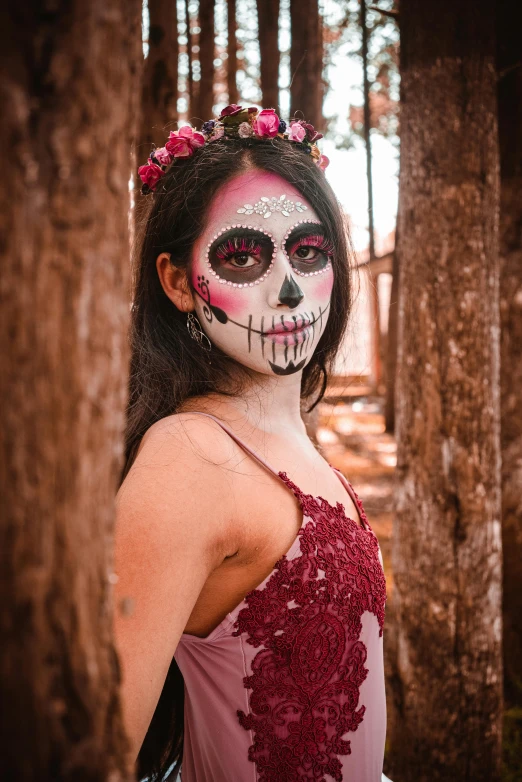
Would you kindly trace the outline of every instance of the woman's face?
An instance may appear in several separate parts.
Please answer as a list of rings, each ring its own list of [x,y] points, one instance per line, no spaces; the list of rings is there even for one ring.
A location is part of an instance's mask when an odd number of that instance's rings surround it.
[[[217,192],[212,202],[205,228],[194,248],[191,266],[191,277],[195,295],[195,310],[203,329],[212,342],[240,363],[262,374],[285,376],[301,371],[311,358],[327,322],[333,283],[332,244],[311,205],[288,182],[277,175],[260,171],[250,171],[233,178]]]

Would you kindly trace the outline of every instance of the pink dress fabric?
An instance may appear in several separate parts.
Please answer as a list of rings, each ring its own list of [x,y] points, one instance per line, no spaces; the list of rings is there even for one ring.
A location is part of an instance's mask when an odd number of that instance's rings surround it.
[[[296,782],[301,779],[316,782],[381,782],[386,728],[386,709],[383,657],[383,630],[386,589],[381,551],[361,503],[350,483],[335,470],[358,509],[362,524],[348,518],[341,503],[333,506],[322,498],[304,494],[286,475],[275,471],[219,420],[209,415],[249,453],[284,482],[295,495],[303,511],[302,525],[294,542],[264,581],[243,599],[205,639],[183,633],[174,655],[185,681],[184,748],[180,782]]]

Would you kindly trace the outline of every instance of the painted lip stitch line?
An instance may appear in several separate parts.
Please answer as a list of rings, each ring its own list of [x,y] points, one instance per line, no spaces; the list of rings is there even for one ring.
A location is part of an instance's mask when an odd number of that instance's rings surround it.
[[[297,323],[297,316],[294,317],[292,321],[282,321],[276,324],[270,329],[263,332],[262,337],[271,339],[277,344],[282,344],[284,347],[297,345],[305,341],[309,335],[310,328],[314,325],[311,320],[303,315],[301,317],[301,324]]]

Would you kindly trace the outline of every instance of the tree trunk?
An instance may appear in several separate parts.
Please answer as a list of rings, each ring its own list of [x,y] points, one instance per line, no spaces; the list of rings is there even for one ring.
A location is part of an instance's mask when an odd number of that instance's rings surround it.
[[[399,253],[401,264],[396,422],[398,445],[396,509],[392,556],[395,609],[398,617],[396,702],[397,718],[389,738],[390,775],[404,782],[452,781],[495,782],[500,779],[502,700],[499,366],[498,160],[494,23],[494,6],[487,0],[441,0],[436,4],[401,0],[401,78],[402,82]]]
[[[291,42],[290,61],[291,75],[290,98],[290,117],[297,116],[313,124],[320,131],[323,127],[322,105],[323,93],[323,59],[322,28],[318,4],[318,0],[290,0],[291,30]]]
[[[195,115],[200,124],[212,118],[213,114],[214,94],[214,10],[214,0],[199,0],[199,25],[200,29],[199,42],[200,49],[199,54],[201,73]]]
[[[0,241],[2,268],[0,341],[2,432],[0,464],[1,525],[0,560],[0,699],[3,711],[0,779],[19,782],[113,781],[131,778],[124,759],[126,750],[118,693],[119,673],[112,635],[111,584],[114,501],[121,465],[127,378],[127,328],[129,313],[129,239],[128,230],[130,151],[135,138],[141,67],[141,3],[136,0],[72,0],[65,4],[10,4],[2,15],[0,55],[3,122],[0,127],[0,153],[4,174],[0,188]]]
[[[228,56],[227,63],[227,80],[228,100],[229,104],[238,104],[239,100],[237,85],[237,36],[236,5],[236,0],[227,0],[227,19],[228,33],[227,52]]]
[[[149,49],[144,68],[142,92],[142,113],[141,132],[137,152],[139,160],[145,162],[153,143],[158,147],[163,147],[169,130],[174,130],[178,116],[177,108],[178,92],[178,58],[179,54],[176,1],[170,0],[148,0],[150,22],[149,31]]]
[[[522,707],[522,576],[520,566],[522,559],[522,365],[521,356],[522,334],[522,69],[520,65],[520,29],[522,25],[522,7],[503,0],[497,6],[497,44],[499,133],[501,168],[500,254],[501,258],[500,292],[501,333],[501,434],[503,465],[503,536],[504,566],[503,573],[504,629],[505,694],[509,705]]]
[[[386,432],[390,433],[394,433],[395,427],[395,397],[397,361],[398,296],[400,280],[400,269],[397,248],[393,254],[392,279],[388,319],[387,345],[386,352],[386,389],[385,412],[385,420]]]
[[[279,16],[280,0],[257,0],[257,7],[260,51],[260,77],[263,107],[279,109],[279,77],[280,57],[278,40],[279,28]]]
[[[185,17],[187,46],[187,66],[188,70],[187,75],[187,115],[189,122],[191,122],[194,100],[193,64],[193,60],[192,45],[193,45],[191,27],[191,22],[189,8],[189,0],[185,0]]]
[[[363,92],[364,106],[363,110],[364,120],[364,136],[366,155],[366,171],[368,202],[369,252],[370,260],[375,257],[375,240],[373,194],[372,167],[372,157],[371,138],[370,131],[371,127],[370,116],[370,87],[368,75],[368,33],[366,17],[366,0],[361,0],[360,22],[362,43],[363,87]]]

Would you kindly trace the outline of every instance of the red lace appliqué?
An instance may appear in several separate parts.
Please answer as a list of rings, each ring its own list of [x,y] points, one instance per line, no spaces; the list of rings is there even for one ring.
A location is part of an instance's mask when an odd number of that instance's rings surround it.
[[[366,646],[360,640],[362,612],[369,611],[377,617],[382,637],[386,596],[385,578],[378,556],[378,542],[368,523],[360,499],[355,497],[367,530],[346,516],[343,505],[332,506],[326,500],[303,494],[283,473],[279,474],[299,500],[305,518],[311,519],[299,530],[301,555],[289,561],[285,555],[277,562],[273,573],[263,588],[251,591],[245,598],[247,606],[238,613],[234,635],[247,634],[247,642],[255,647],[264,646],[252,662],[252,675],[244,678],[244,686],[250,690],[250,713],[237,712],[241,727],[254,732],[254,742],[249,749],[249,760],[256,763],[260,782],[295,782],[300,779],[327,782],[325,775],[342,782],[342,765],[338,757],[351,754],[350,742],[341,737],[349,731],[356,731],[364,716],[365,706],[358,707],[359,689],[369,670],[364,666],[367,656]]]

